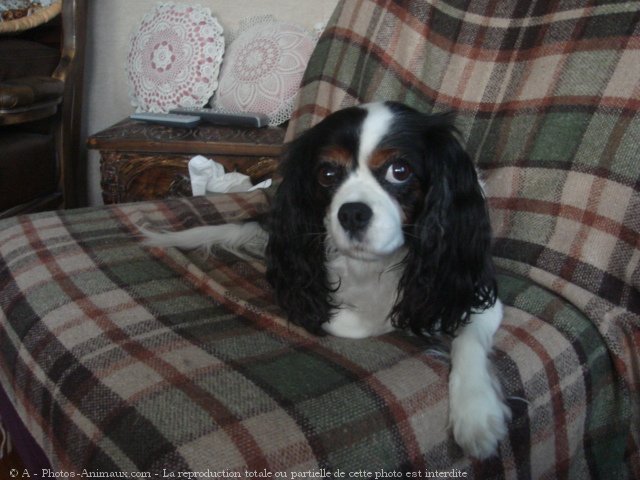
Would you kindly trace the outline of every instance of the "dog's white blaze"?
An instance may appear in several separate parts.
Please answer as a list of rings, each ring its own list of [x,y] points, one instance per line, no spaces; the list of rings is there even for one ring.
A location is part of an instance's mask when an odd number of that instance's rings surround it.
[[[383,103],[371,103],[360,106],[368,112],[368,113],[363,123],[360,138],[360,142],[358,154],[358,165],[361,170],[368,169],[368,160],[384,136],[389,130],[394,117],[392,111]]]
[[[337,248],[347,254],[354,254],[359,257],[373,259],[390,254],[403,245],[404,241],[402,230],[402,208],[382,187],[369,168],[369,159],[384,137],[389,132],[393,119],[393,112],[384,103],[372,103],[360,106],[368,112],[361,127],[358,155],[358,166],[340,187],[334,196],[328,217],[327,227]],[[373,210],[372,221],[362,239],[356,241],[341,227],[338,217],[338,211],[342,205],[351,202],[363,202]]]

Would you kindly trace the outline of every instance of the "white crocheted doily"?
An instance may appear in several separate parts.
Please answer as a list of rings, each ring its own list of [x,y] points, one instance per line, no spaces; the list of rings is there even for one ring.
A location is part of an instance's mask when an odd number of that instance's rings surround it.
[[[227,112],[245,112],[262,113],[268,116],[270,126],[278,125],[288,120],[292,114],[294,103],[306,66],[317,41],[317,34],[311,33],[299,26],[278,21],[275,17],[268,15],[248,19],[243,22],[227,49],[220,76],[220,82],[213,105],[216,109]]]
[[[201,107],[207,103],[218,86],[218,77],[225,47],[222,28],[209,9],[197,5],[168,3],[159,3],[152,11],[145,15],[137,29],[131,36],[130,47],[127,59],[127,72],[130,98],[137,111],[166,112],[175,107]]]

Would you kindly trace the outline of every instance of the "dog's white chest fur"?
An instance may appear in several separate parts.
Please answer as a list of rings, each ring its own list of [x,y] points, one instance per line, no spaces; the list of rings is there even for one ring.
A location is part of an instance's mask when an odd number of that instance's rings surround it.
[[[370,261],[355,259],[338,253],[327,261],[329,284],[337,287],[337,291],[333,294],[333,303],[341,306],[334,310],[331,320],[322,325],[324,330],[333,335],[350,338],[362,338],[379,335],[392,331],[393,327],[389,319],[389,314],[396,301],[397,287],[402,271],[400,264],[405,252],[403,248],[395,253],[376,261]]]

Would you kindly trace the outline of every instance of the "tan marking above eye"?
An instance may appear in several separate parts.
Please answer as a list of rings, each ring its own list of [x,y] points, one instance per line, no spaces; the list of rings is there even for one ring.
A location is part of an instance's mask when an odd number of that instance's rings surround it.
[[[395,157],[399,156],[398,150],[393,148],[385,148],[381,149],[375,150],[369,158],[367,162],[371,170],[376,170],[383,166],[390,160]]]
[[[326,162],[331,163],[342,166],[347,167],[352,165],[354,156],[349,150],[343,147],[337,146],[329,146],[321,149],[319,157],[322,162]]]

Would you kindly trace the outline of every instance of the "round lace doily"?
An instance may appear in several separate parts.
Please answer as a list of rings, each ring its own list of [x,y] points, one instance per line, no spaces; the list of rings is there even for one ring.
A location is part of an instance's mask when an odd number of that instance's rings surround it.
[[[292,113],[295,99],[307,64],[316,43],[317,36],[296,25],[280,22],[272,16],[253,17],[243,23],[227,49],[220,76],[220,84],[214,100],[214,107],[219,110],[229,112],[250,112],[267,114],[271,125],[278,125],[288,120]]]
[[[145,15],[137,29],[132,35],[127,60],[127,72],[131,102],[139,111],[166,112],[175,107],[201,107],[207,103],[218,86],[217,82],[225,46],[222,28],[209,9],[194,5],[169,3],[159,3],[153,11]]]

